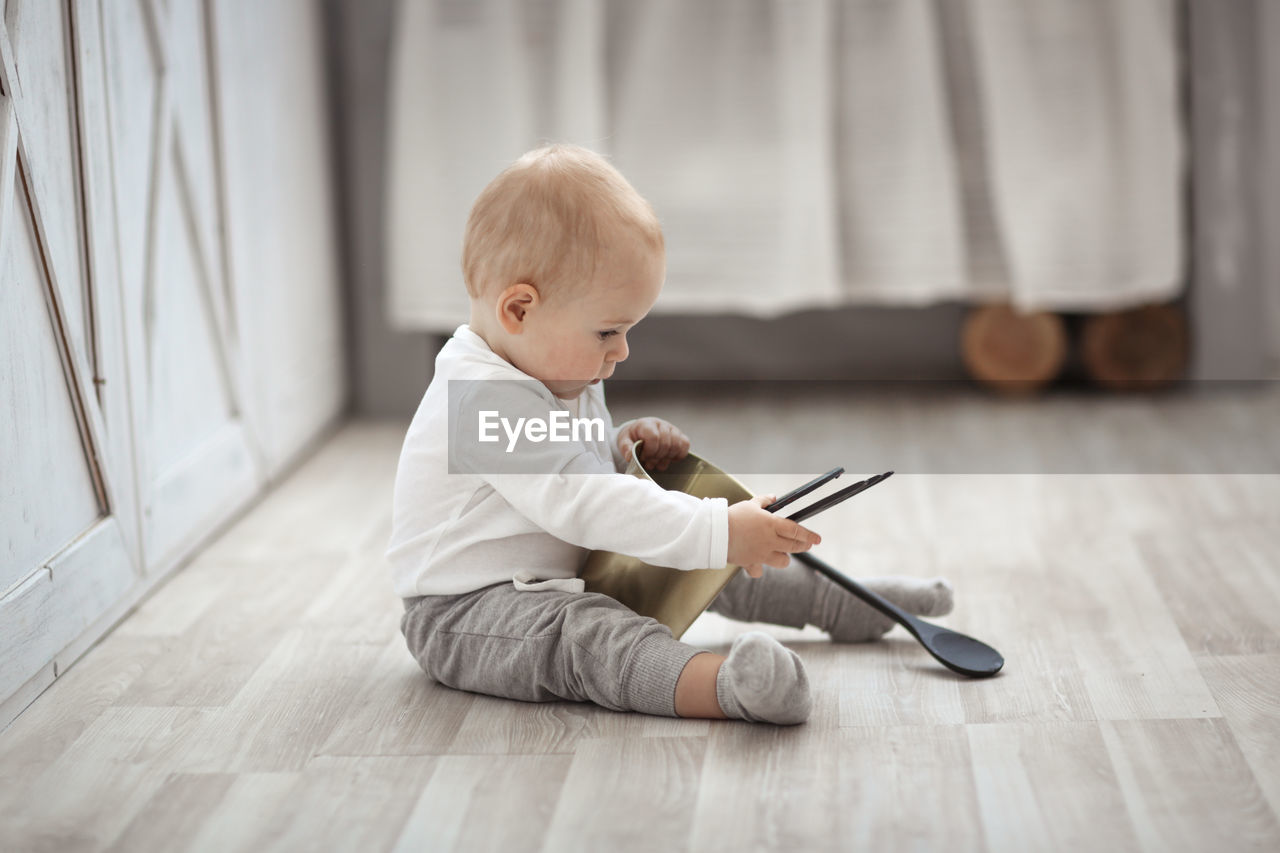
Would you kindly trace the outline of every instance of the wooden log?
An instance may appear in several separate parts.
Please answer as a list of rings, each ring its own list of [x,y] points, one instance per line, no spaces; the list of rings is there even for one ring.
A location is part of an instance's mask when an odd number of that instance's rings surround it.
[[[1088,375],[1100,385],[1120,390],[1146,389],[1165,386],[1183,375],[1188,361],[1189,348],[1187,322],[1183,306],[1174,304],[1146,306],[1119,312],[1091,316],[1084,321],[1081,339],[1081,360]]]
[[[976,308],[969,313],[963,328],[961,344],[963,360],[971,376],[1004,393],[1023,394],[1035,391],[1053,380],[1062,368],[1067,354],[1067,335],[1062,317],[1050,312],[1021,313],[1008,304],[995,304]]]

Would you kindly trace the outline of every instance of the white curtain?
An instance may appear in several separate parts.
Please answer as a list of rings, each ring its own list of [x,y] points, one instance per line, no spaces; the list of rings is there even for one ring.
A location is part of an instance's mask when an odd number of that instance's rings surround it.
[[[1173,0],[479,0],[406,0],[399,8],[392,62],[388,205],[389,312],[396,327],[447,331],[469,315],[458,263],[462,231],[471,203],[487,181],[519,154],[549,140],[581,143],[607,155],[658,210],[668,242],[668,278],[656,312],[770,315],[817,307],[869,303],[903,305],[1006,299],[1024,308],[1106,310],[1174,297],[1182,284],[1182,145]]]

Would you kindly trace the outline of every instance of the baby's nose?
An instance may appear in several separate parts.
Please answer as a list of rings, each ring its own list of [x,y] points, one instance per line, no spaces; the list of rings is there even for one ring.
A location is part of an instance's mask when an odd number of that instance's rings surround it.
[[[620,362],[625,361],[629,355],[629,347],[624,337],[620,340],[618,345],[614,352],[614,362]]]

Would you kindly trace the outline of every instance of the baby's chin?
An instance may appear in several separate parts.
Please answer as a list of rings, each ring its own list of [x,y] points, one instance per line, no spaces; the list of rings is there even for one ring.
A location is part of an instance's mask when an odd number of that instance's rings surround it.
[[[555,396],[561,399],[575,399],[581,395],[590,385],[598,384],[601,380],[597,378],[585,383],[578,382],[572,383],[547,383]]]

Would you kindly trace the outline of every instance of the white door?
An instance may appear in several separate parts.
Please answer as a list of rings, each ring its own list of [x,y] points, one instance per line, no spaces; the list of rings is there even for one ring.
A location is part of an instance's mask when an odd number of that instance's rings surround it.
[[[206,13],[200,0],[0,0],[0,378],[0,538],[0,699],[20,703],[41,690],[96,635],[95,622],[112,619],[263,485],[265,468],[243,420],[233,304],[227,280]]]
[[[225,271],[224,242],[219,235],[219,197],[205,13],[199,0],[113,0],[101,3],[105,82],[116,214],[114,218],[136,440],[143,558],[148,571],[163,571],[191,550],[192,544],[257,490],[264,478],[243,419],[242,380],[232,334],[235,324]]]
[[[325,103],[322,7],[307,0],[0,0],[0,728],[165,574],[190,555],[339,415],[345,394]]]
[[[69,5],[41,0],[5,0],[0,28],[0,403],[0,540],[0,700],[27,684],[31,696],[54,678],[61,653],[134,586],[141,567],[134,504],[129,416],[115,279],[110,273],[111,244],[103,229],[106,196],[86,189],[107,164],[84,143],[102,117],[99,103],[83,113],[80,105],[93,97],[82,85],[96,59],[93,42],[76,39],[79,17],[92,14],[92,4]]]

